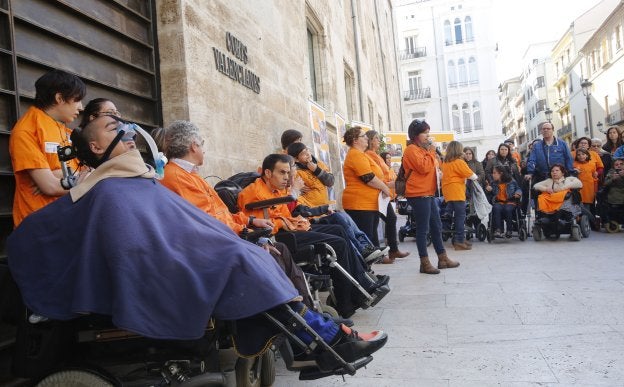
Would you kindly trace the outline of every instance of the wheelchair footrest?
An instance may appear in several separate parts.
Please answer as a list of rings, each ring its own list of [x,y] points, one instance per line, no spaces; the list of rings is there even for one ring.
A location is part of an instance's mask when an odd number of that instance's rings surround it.
[[[391,290],[389,286],[387,285],[383,285],[378,288],[373,292],[372,296],[373,296],[371,300],[366,303],[368,306],[372,307],[379,303],[390,291]]]
[[[348,369],[344,367],[339,368],[329,372],[320,370],[316,368],[308,368],[301,370],[299,376],[299,380],[314,380],[330,376],[337,375],[344,375],[348,374],[351,375],[355,374],[355,370],[359,369],[367,365],[373,360],[373,356],[367,356],[348,364]]]

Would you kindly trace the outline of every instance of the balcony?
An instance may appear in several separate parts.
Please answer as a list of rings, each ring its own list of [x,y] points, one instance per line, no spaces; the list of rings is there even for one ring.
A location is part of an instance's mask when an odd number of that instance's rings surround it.
[[[417,100],[429,98],[431,98],[431,94],[429,86],[425,88],[414,90],[409,90],[405,92],[404,93],[403,97],[404,101]]]
[[[557,137],[562,137],[568,134],[572,133],[572,127],[571,123],[569,123],[567,124],[562,126],[557,132]]]
[[[405,50],[402,50],[399,55],[400,56],[400,60],[407,60],[424,57],[426,56],[426,47],[418,47],[414,48]]]
[[[453,83],[449,83],[448,86],[450,88],[466,87],[470,85],[474,85],[479,84],[478,78],[477,80],[463,81]]]
[[[607,125],[617,125],[623,122],[624,122],[624,108],[622,108],[608,115],[605,120]]]

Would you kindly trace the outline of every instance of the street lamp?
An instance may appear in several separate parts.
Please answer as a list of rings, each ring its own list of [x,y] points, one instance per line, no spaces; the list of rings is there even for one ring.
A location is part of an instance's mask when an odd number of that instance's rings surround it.
[[[588,117],[590,133],[590,137],[593,138],[593,126],[592,121],[591,106],[590,102],[591,94],[591,86],[594,84],[587,79],[586,79],[579,85],[581,86],[583,90],[583,94],[586,96],[587,104]]]
[[[604,133],[603,130],[603,126],[604,126],[602,122],[599,121],[596,125],[598,130],[600,131],[598,132]]]
[[[545,111],[544,111],[546,118],[550,124],[552,117],[553,111],[548,107],[547,106]]]

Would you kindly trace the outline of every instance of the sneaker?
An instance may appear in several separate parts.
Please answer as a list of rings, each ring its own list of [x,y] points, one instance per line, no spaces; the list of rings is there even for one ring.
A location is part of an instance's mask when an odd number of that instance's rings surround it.
[[[494,237],[498,238],[502,238],[503,236],[501,230],[498,229],[494,231]]]
[[[376,248],[370,245],[368,245],[363,249],[361,253],[366,263],[369,264],[373,263],[377,261],[382,258],[384,254],[383,254],[382,250]]]

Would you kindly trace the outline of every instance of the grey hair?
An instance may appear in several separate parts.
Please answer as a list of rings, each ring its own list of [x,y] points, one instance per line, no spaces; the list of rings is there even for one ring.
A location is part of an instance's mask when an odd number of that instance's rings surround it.
[[[603,142],[600,138],[592,138],[591,141],[591,143],[599,143],[602,147]]]
[[[176,120],[167,127],[165,129],[163,151],[168,158],[181,158],[187,155],[193,142],[201,140],[198,127],[194,124],[188,121]]]

